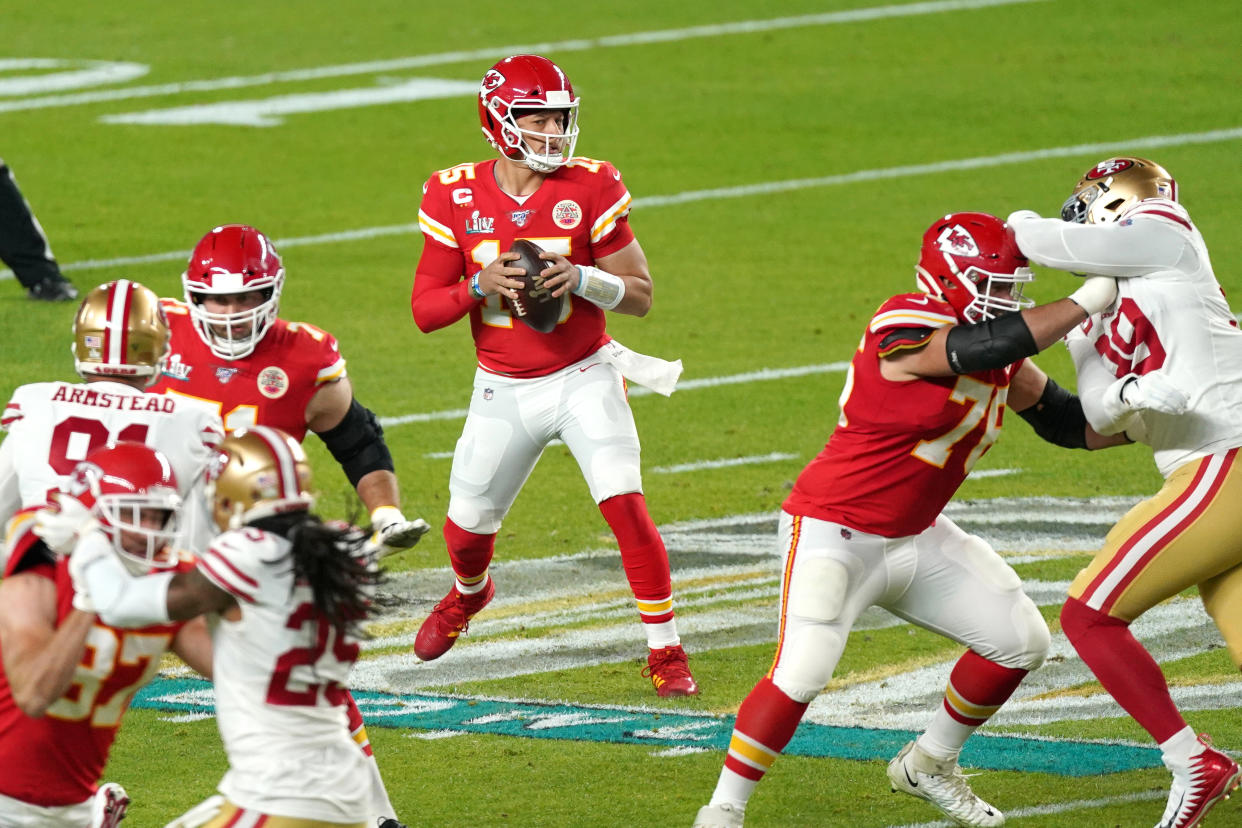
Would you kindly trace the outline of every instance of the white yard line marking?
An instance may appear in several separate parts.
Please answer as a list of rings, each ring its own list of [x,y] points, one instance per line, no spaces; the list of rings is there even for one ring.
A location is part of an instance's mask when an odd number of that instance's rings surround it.
[[[1105,155],[1114,151],[1158,148],[1230,141],[1242,138],[1242,127],[1204,132],[1134,138],[1122,141],[1052,148],[922,164],[859,171],[846,174],[686,192],[664,196],[641,197],[634,200],[635,207],[658,207],[715,199],[738,198],[762,194],[874,181],[1022,163],[1060,157]],[[419,233],[417,222],[274,240],[279,249],[366,240],[379,237]],[[171,261],[182,262],[188,258],[189,249],[136,256],[68,263],[61,265],[64,271],[87,271]],[[12,278],[11,270],[0,271],[0,279]],[[645,393],[645,389],[635,388],[635,393]]]
[[[790,453],[773,452],[768,454],[747,457],[700,461],[673,465],[652,467],[650,471],[656,473],[671,474],[709,469],[725,468],[745,465],[767,463],[798,458],[798,454]]]
[[[285,115],[321,112],[456,97],[470,98],[478,94],[478,86],[476,82],[435,78],[412,78],[396,84],[382,84],[371,87],[283,95],[255,100],[226,101],[102,116],[103,123],[126,124],[189,126],[207,124],[250,127],[271,127],[283,124]]]
[[[1093,799],[1075,800],[1055,804],[1005,810],[1006,817],[1010,819],[1032,816],[1040,816],[1106,807],[1118,804],[1163,799],[1168,796],[1166,791],[1142,791],[1133,793]],[[895,826],[892,828],[951,828],[955,823],[940,820]]]
[[[596,50],[602,48],[673,42],[702,38],[768,32],[778,30],[969,10],[1042,1],[1038,0],[942,0],[938,2],[899,4],[837,12],[726,23],[555,42],[502,46],[375,61],[265,73],[259,75],[199,80],[94,92],[48,96],[0,103],[0,112],[46,108],[260,86],[282,83],[410,70],[449,64],[462,64],[497,59],[520,53],[558,53]]]

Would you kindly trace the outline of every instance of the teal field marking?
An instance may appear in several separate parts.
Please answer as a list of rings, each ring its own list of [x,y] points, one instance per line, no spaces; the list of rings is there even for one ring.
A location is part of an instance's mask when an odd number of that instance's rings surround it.
[[[400,694],[354,691],[354,697],[369,727],[407,728],[447,736],[466,733],[652,746],[659,749],[726,750],[732,733],[733,717],[691,713],[672,713],[639,708],[594,706],[420,693]],[[1070,777],[1090,776],[1161,766],[1158,749],[1126,744],[1071,740],[1033,739],[1018,736],[978,734],[970,740],[962,756],[962,766],[981,769],[1045,773]],[[804,721],[784,754],[860,761],[887,760],[916,735],[913,731],[830,726]],[[214,707],[211,685],[203,680],[158,678],[139,692],[132,706],[185,714],[211,715]]]

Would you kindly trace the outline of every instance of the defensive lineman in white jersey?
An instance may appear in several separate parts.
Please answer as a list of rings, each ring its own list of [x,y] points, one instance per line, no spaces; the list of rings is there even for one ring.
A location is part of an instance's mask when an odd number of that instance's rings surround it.
[[[145,443],[166,455],[184,494],[199,478],[213,446],[224,437],[220,417],[175,399],[143,391],[158,377],[169,346],[169,330],[155,293],[135,282],[120,280],[95,287],[84,299],[75,318],[72,351],[77,372],[86,383],[42,382],[18,386],[5,408],[0,425],[9,434],[0,446],[0,523],[6,523],[19,509],[46,504],[51,493],[59,491],[76,465],[93,450],[123,440]]]
[[[1238,668],[1242,670],[1242,509],[1242,378],[1242,334],[1214,274],[1205,241],[1178,200],[1177,184],[1166,169],[1146,159],[1125,156],[1107,159],[1087,171],[1063,206],[1061,219],[1042,219],[1027,210],[1009,216],[1021,250],[1035,263],[1079,273],[1117,277],[1118,300],[1066,339],[1076,366],[1083,412],[1095,430],[1108,434],[1124,430],[1128,438],[1148,444],[1165,482],[1160,491],[1138,504],[1111,529],[1095,559],[1073,580],[1061,616],[1062,630],[1104,687],[1159,745],[1173,783],[1158,828],[1191,828],[1242,782],[1242,768],[1188,725],[1173,700],[1160,667],[1129,629],[1131,622],[1155,605],[1194,585]]]

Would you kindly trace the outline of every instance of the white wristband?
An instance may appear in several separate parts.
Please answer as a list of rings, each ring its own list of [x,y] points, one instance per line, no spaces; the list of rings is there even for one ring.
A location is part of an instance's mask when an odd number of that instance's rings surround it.
[[[577,288],[573,292],[605,310],[612,310],[621,302],[625,294],[625,283],[621,278],[595,267],[578,265],[579,281]]]
[[[1102,311],[1111,305],[1116,299],[1118,291],[1115,278],[1100,276],[1091,276],[1086,278],[1082,285],[1068,297],[1072,301],[1078,305],[1090,316]]]

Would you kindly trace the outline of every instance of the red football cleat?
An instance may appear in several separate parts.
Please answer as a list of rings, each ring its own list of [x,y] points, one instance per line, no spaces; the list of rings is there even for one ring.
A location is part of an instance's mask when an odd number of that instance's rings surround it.
[[[689,670],[685,650],[679,645],[649,651],[648,665],[642,672],[643,677],[650,677],[658,695],[664,697],[698,695],[700,690]]]
[[[1166,809],[1157,828],[1192,828],[1200,825],[1204,817],[1217,802],[1228,797],[1242,782],[1242,768],[1228,756],[1212,747],[1209,737],[1205,734],[1199,737],[1206,749],[1191,758],[1188,763],[1172,763],[1166,759],[1165,764],[1173,774],[1173,780]]]
[[[434,660],[450,650],[460,634],[467,631],[469,620],[491,601],[495,591],[493,582],[489,575],[485,588],[480,592],[466,595],[459,592],[455,584],[446,597],[436,605],[417,633],[414,645],[414,651],[417,657],[424,661]]]

